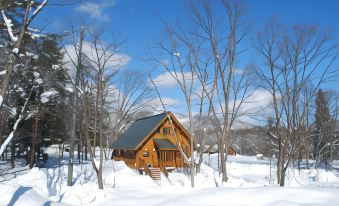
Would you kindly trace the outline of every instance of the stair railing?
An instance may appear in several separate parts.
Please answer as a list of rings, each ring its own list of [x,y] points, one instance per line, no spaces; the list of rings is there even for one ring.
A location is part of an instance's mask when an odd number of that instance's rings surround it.
[[[143,166],[145,171],[148,176],[152,177],[151,172],[145,161],[146,160],[142,160]]]

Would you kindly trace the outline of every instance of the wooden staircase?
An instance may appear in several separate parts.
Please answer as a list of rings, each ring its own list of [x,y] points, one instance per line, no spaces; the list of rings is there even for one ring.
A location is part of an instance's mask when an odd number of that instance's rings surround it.
[[[152,179],[156,181],[160,181],[161,179],[161,169],[156,167],[148,167],[148,166],[144,160],[143,162],[144,170],[146,174],[152,178]]]
[[[150,175],[151,178],[156,181],[160,181],[161,179],[161,172],[160,168],[154,167],[149,167]]]

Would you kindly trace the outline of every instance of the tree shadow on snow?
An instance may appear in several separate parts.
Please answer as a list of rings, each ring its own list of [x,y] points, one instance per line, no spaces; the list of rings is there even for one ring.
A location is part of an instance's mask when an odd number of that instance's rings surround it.
[[[52,196],[56,196],[57,194],[57,185],[61,180],[62,172],[58,170],[60,170],[60,168],[53,168],[52,171],[53,174],[51,176],[49,170],[47,170],[47,182],[46,182],[49,195]]]
[[[47,201],[41,206],[51,206],[51,203],[53,202],[49,201]]]
[[[21,196],[29,190],[33,188],[31,187],[24,187],[20,186],[15,192],[12,197],[11,201],[9,202],[8,206],[14,206],[14,205],[16,202],[20,197]]]

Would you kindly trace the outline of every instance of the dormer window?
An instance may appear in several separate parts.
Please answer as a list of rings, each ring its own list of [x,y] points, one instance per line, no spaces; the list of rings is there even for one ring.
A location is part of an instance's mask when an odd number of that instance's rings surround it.
[[[166,134],[170,134],[170,128],[163,128],[163,133]]]

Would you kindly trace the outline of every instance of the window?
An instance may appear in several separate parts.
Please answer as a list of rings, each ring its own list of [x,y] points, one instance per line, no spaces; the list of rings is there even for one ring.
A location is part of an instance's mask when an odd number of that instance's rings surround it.
[[[143,152],[143,157],[149,157],[149,153],[146,151]]]
[[[161,152],[161,156],[160,158],[162,162],[169,162],[175,159],[174,157],[176,156],[174,154],[176,153],[163,151]]]
[[[163,133],[166,134],[170,134],[170,129],[168,128],[163,128]]]
[[[114,156],[119,157],[121,156],[121,150],[114,150],[113,153]]]
[[[155,130],[155,134],[160,134],[160,128],[159,128]]]
[[[123,157],[128,158],[135,158],[135,151],[131,150],[125,150],[123,156]]]

